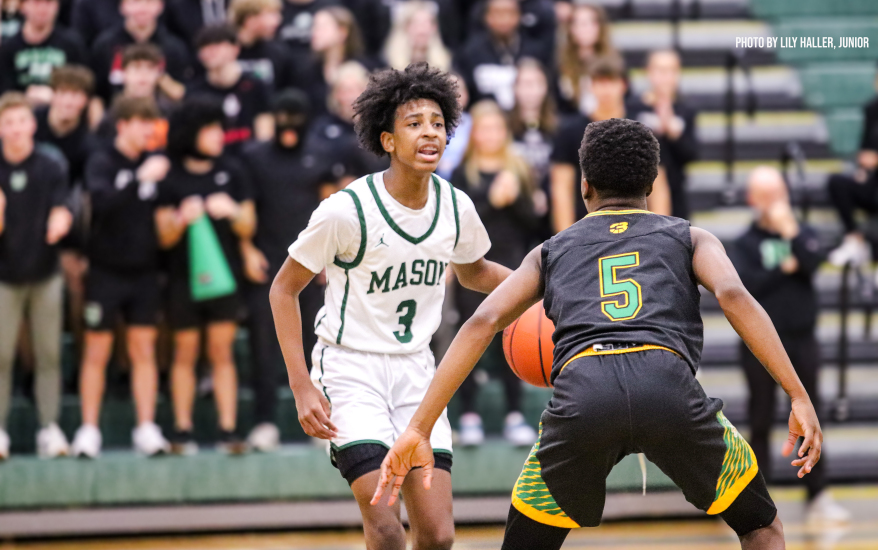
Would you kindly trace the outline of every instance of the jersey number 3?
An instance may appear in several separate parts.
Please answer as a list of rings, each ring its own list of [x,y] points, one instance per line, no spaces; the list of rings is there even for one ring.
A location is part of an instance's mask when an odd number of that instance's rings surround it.
[[[417,307],[416,301],[412,300],[405,300],[398,305],[396,312],[401,314],[405,309],[405,313],[400,316],[397,322],[404,327],[404,332],[396,331],[393,333],[397,340],[403,344],[408,343],[412,340],[413,336],[411,329]]]
[[[614,299],[601,302],[602,312],[612,321],[620,321],[633,319],[639,312],[642,306],[642,290],[640,285],[632,279],[619,279],[617,270],[639,266],[639,252],[634,252],[599,258],[599,277],[601,298],[618,297]]]

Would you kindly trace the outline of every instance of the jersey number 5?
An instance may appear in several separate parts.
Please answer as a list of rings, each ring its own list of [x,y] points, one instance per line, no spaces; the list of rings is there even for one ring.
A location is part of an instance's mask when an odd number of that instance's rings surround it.
[[[400,316],[397,322],[404,327],[404,332],[396,331],[393,334],[400,343],[408,343],[412,340],[413,334],[411,330],[411,326],[416,313],[417,303],[413,300],[405,300],[398,305],[396,312],[400,313],[405,309],[405,313]]]
[[[634,252],[599,258],[599,276],[601,298],[619,297],[613,300],[601,301],[602,312],[612,321],[620,321],[634,319],[642,307],[642,290],[640,285],[632,279],[617,279],[617,270],[639,266],[639,252]]]

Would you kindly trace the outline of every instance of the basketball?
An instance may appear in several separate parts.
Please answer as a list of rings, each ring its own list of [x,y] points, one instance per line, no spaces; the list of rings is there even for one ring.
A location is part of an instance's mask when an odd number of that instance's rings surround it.
[[[553,358],[553,346],[552,335],[554,331],[554,323],[546,317],[542,300],[528,309],[525,313],[506,328],[503,333],[503,348],[505,357],[511,369],[521,380],[538,387],[552,387],[550,382]]]

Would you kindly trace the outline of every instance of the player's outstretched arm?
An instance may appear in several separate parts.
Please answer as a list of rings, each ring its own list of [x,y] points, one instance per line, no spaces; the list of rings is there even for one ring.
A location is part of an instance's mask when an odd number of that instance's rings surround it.
[[[798,474],[800,478],[809,473],[820,458],[823,436],[814,408],[784,349],[776,330],[766,312],[745,288],[719,240],[712,234],[702,229],[692,227],[691,232],[694,250],[693,267],[697,281],[716,296],[726,317],[748,347],[771,375],[791,398],[792,408],[789,423],[789,436],[783,450],[784,456],[788,456],[794,449],[794,444],[800,436],[805,438],[798,452],[799,458],[791,463],[800,468]]]
[[[295,260],[288,257],[275,278],[270,289],[270,301],[278,338],[289,376],[290,386],[293,391],[300,424],[309,436],[325,439],[330,439],[336,435],[336,428],[330,420],[330,403],[311,383],[303,350],[301,313],[299,303],[299,294],[316,275]]]
[[[513,273],[512,270],[495,262],[489,261],[482,258],[470,264],[459,264],[451,263],[454,271],[461,285],[470,290],[489,294],[503,282],[508,277]]]
[[[542,298],[543,290],[540,279],[541,245],[529,253],[520,266],[489,295],[470,319],[465,322],[450,346],[441,362],[422,402],[406,429],[396,442],[383,461],[379,483],[371,503],[375,504],[379,502],[387,486],[392,483],[392,492],[387,505],[395,503],[405,477],[412,468],[423,467],[424,487],[430,489],[433,465],[433,457],[430,436],[435,423],[460,385],[469,374],[498,331],[502,330]]]

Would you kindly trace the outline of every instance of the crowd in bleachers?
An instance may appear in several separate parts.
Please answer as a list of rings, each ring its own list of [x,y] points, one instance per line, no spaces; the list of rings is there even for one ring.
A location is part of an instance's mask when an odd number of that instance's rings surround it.
[[[494,244],[487,258],[515,268],[532,245],[563,229],[585,214],[579,191],[579,144],[589,121],[626,117],[646,123],[660,140],[662,165],[649,205],[653,211],[688,218],[684,167],[699,156],[694,112],[678,95],[682,59],[674,50],[653,51],[644,62],[649,86],[642,95],[630,93],[624,57],[614,49],[607,13],[596,3],[538,0],[3,0],[0,54],[0,428],[5,425],[16,361],[31,364],[39,414],[38,453],[47,457],[69,454],[96,457],[101,451],[100,412],[110,359],[128,363],[137,423],[131,438],[137,452],[194,452],[193,413],[200,359],[208,363],[222,447],[230,452],[277,447],[280,434],[275,424],[277,388],[283,385],[282,362],[267,297],[269,285],[319,201],[359,177],[386,168],[388,162],[359,149],[353,123],[353,103],[367,85],[370,72],[424,61],[455,73],[466,112],[442,159],[438,173],[471,196]],[[862,239],[850,214],[855,207],[878,211],[875,171],[878,161],[873,104],[860,159],[862,175],[834,179],[829,186],[853,242]],[[82,422],[70,446],[59,427],[61,331],[75,334]],[[257,427],[246,438],[237,429],[238,380],[232,350],[238,326],[248,326]],[[530,444],[536,436],[521,414],[521,385],[509,369],[501,369],[507,401],[506,437],[517,444]],[[484,436],[475,406],[478,384],[471,378],[462,386],[461,440],[477,444]],[[174,415],[174,432],[163,434],[154,420],[161,373],[166,371]],[[480,303],[481,296],[455,288],[454,306],[462,323]],[[316,281],[301,298],[304,319],[314,320],[323,298]],[[225,277],[199,281],[197,267],[218,262],[227,267]],[[0,458],[9,454],[9,437],[0,429]]]

